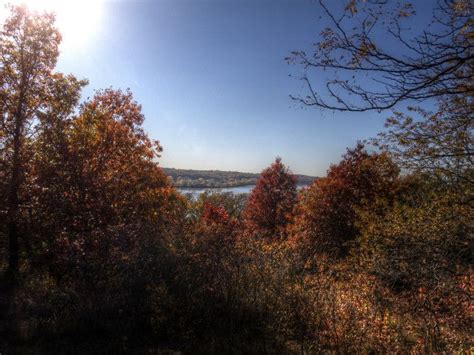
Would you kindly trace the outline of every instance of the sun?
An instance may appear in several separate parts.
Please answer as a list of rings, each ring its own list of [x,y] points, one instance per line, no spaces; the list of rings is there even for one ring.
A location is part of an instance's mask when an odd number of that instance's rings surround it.
[[[25,4],[30,10],[42,12],[43,11],[53,11],[56,15],[56,24],[63,37],[62,48],[82,48],[100,31],[104,0],[0,0],[0,13],[5,12],[5,4]],[[2,16],[0,16],[0,20],[3,20]]]

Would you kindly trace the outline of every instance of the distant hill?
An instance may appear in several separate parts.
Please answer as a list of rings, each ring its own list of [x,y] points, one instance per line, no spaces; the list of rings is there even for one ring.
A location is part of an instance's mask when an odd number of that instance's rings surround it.
[[[193,170],[185,169],[163,168],[165,173],[172,179],[174,185],[178,187],[214,188],[235,187],[239,186],[254,185],[256,182],[260,174],[254,173],[247,173],[232,171],[206,170]],[[299,185],[305,185],[311,183],[316,177],[294,174],[297,176]]]

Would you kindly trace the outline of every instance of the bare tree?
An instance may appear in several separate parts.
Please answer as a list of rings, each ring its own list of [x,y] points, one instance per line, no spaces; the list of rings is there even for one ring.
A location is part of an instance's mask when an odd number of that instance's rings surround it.
[[[417,34],[409,28],[409,24],[417,20],[414,6],[409,3],[393,5],[390,1],[373,0],[369,1],[350,0],[340,13],[329,8],[325,1],[319,0],[323,13],[332,24],[321,32],[321,40],[314,45],[312,52],[308,53],[302,50],[293,51],[286,61],[303,68],[302,80],[306,89],[306,94],[290,97],[304,105],[334,110],[360,112],[364,111],[389,109],[404,101],[421,101],[432,98],[452,97],[454,95],[472,96],[474,92],[473,78],[474,60],[474,3],[469,0],[439,0],[434,8],[430,25]],[[318,79],[325,83],[324,90],[319,91]],[[385,34],[382,40],[380,34]]]

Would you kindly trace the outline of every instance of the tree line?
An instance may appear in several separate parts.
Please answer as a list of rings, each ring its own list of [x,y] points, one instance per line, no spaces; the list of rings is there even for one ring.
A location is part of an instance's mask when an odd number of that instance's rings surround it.
[[[259,177],[259,174],[253,173],[246,173],[231,171],[207,170],[195,170],[185,169],[163,168],[164,172],[169,176],[176,187],[216,188],[237,187],[242,186],[255,185]],[[310,184],[316,177],[304,175],[296,175],[298,180],[298,184],[303,185]]]

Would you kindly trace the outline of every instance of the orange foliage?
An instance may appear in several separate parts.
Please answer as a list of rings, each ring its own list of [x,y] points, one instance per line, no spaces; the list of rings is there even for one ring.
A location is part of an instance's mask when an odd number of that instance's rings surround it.
[[[131,93],[109,89],[99,92],[89,101],[82,105],[78,116],[60,124],[55,124],[42,132],[38,140],[35,164],[37,203],[37,219],[42,228],[38,240],[50,240],[49,254],[56,259],[62,254],[68,262],[74,262],[75,258],[92,257],[101,251],[100,245],[104,245],[103,253],[108,253],[110,244],[119,238],[119,245],[132,245],[137,236],[138,231],[153,225],[162,229],[174,219],[176,211],[173,207],[180,199],[161,169],[154,160],[162,149],[159,143],[150,140],[141,127],[143,120],[140,106],[134,101]],[[52,131],[58,139],[50,140]]]

